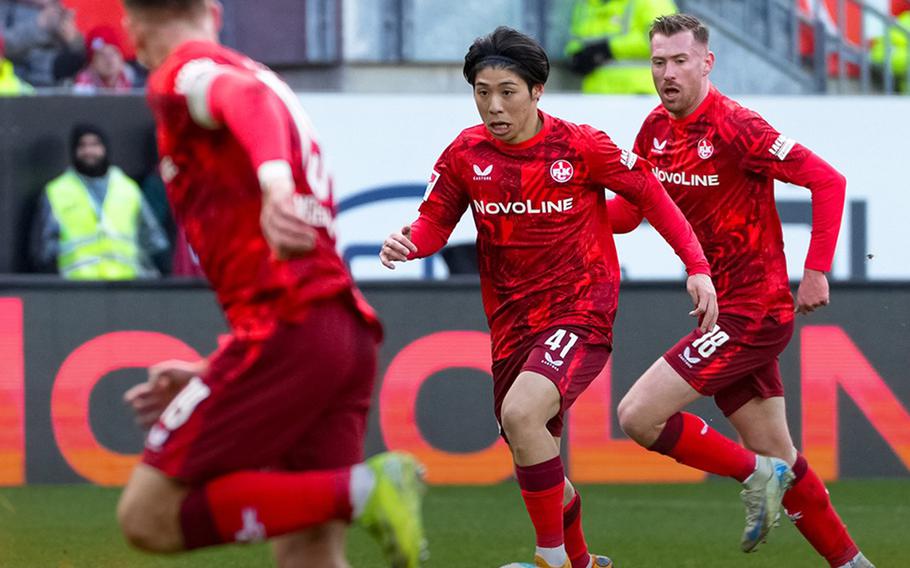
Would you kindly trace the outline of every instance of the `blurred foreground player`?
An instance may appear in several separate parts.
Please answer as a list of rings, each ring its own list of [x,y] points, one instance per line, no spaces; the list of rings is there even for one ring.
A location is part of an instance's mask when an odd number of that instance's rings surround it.
[[[872,566],[858,550],[831,504],[825,486],[794,447],[787,424],[778,358],[793,334],[794,307],[784,257],[781,224],[776,211],[773,189],[775,179],[809,188],[812,198],[812,236],[794,311],[808,313],[830,302],[826,273],[831,267],[843,210],[846,182],[840,173],[809,150],[776,131],[763,118],[719,93],[708,80],[715,58],[708,48],[708,28],[689,15],[659,17],[651,28],[652,74],[662,103],[646,119],[636,139],[635,151],[654,164],[654,170],[695,230],[709,260],[717,287],[720,316],[713,329],[692,331],[652,365],[619,404],[618,415],[623,430],[642,445],[692,467],[745,482],[742,496],[747,506],[747,526],[741,541],[743,551],[754,551],[777,521],[781,503],[800,531],[832,567],[851,568]],[[745,448],[718,434],[700,418],[681,410],[702,396],[711,396],[742,438]],[[620,197],[607,203],[615,232],[630,231],[642,219],[637,207]],[[758,504],[764,515],[752,516]]]
[[[386,238],[379,257],[390,270],[396,262],[429,256],[441,249],[464,212],[470,206],[478,233],[477,246],[483,301],[492,337],[495,415],[511,450],[522,495],[536,533],[536,565],[540,567],[581,568],[612,566],[609,558],[589,554],[581,527],[580,497],[565,477],[559,450],[564,413],[603,368],[612,349],[612,327],[617,305],[620,274],[605,204],[605,185],[637,204],[685,263],[689,276],[687,286],[705,330],[713,326],[717,316],[715,293],[705,258],[690,226],[651,172],[649,164],[632,153],[618,149],[606,134],[586,125],[576,125],[537,110],[549,70],[547,54],[533,39],[504,26],[475,41],[465,57],[464,74],[471,86],[482,124],[464,130],[439,158],[432,172],[417,221]]]
[[[157,122],[162,175],[174,210],[229,320],[233,337],[212,356],[201,362],[168,361],[150,368],[149,380],[125,394],[143,426],[150,426],[143,459],[126,486],[118,508],[119,523],[131,544],[151,552],[172,552],[227,543],[272,539],[278,565],[345,568],[344,541],[345,524],[356,520],[378,537],[393,567],[416,568],[424,545],[420,515],[420,469],[411,457],[386,453],[362,463],[366,415],[371,397],[380,325],[372,309],[363,301],[335,250],[331,188],[314,132],[294,93],[270,70],[217,44],[222,8],[215,0],[125,0],[129,29],[142,62],[150,69],[149,100]]]

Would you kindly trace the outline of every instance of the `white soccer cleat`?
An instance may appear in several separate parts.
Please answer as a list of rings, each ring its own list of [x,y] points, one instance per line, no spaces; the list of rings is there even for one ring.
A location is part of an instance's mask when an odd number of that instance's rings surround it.
[[[853,559],[847,563],[842,565],[837,568],[875,568],[873,564],[860,552]]]
[[[756,469],[743,483],[744,488],[740,495],[746,508],[746,523],[741,542],[742,552],[752,552],[764,540],[771,529],[779,524],[783,496],[790,487],[795,477],[791,469],[784,460],[762,456],[756,456]]]

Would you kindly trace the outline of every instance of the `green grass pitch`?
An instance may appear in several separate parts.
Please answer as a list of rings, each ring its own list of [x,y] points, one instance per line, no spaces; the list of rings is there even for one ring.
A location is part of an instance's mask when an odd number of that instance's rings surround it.
[[[737,549],[743,519],[735,483],[719,480],[693,485],[581,486],[584,503],[584,524],[592,550],[613,556],[618,568],[804,568],[826,566],[786,519],[771,535],[770,541],[755,554],[745,555]],[[119,536],[113,515],[119,490],[84,486],[35,486],[0,489],[0,568],[118,568],[263,567],[272,565],[266,546],[232,547],[171,557],[149,556],[130,550]],[[488,487],[436,487],[427,494],[425,512],[432,557],[426,565],[431,568],[495,568],[510,561],[529,561],[534,537],[514,483]],[[910,568],[910,479],[838,482],[829,486],[835,503],[857,542],[879,568]],[[354,568],[383,567],[375,546],[361,530],[352,529],[349,539],[349,557]]]

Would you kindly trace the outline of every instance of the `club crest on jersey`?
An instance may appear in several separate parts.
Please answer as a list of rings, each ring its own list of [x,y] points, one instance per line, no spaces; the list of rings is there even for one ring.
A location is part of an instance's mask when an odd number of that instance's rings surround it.
[[[714,152],[714,148],[711,142],[708,139],[704,138],[698,142],[698,155],[702,160],[707,159],[711,157]]]
[[[474,181],[491,181],[491,174],[493,170],[493,164],[488,165],[486,168],[482,168],[476,164],[473,164],[473,170],[475,175],[473,178]]]
[[[659,141],[655,136],[653,139],[653,146],[652,150],[654,154],[659,154],[664,152],[668,140]]]
[[[554,162],[550,168],[550,174],[553,180],[559,183],[565,183],[572,179],[574,172],[574,168],[570,162],[561,159]]]

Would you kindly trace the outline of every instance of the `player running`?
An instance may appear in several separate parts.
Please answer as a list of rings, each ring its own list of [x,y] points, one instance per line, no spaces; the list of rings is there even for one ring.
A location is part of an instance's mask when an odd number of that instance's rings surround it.
[[[576,125],[537,110],[549,71],[548,56],[536,41],[514,30],[502,27],[472,44],[465,57],[464,74],[471,86],[483,124],[465,129],[443,153],[433,169],[417,221],[386,238],[379,257],[390,270],[398,262],[430,256],[442,248],[465,210],[470,207],[478,233],[477,244],[483,301],[492,337],[495,415],[513,455],[518,483],[536,534],[536,565],[540,567],[579,568],[612,566],[610,558],[589,554],[582,530],[580,497],[565,477],[559,449],[564,413],[604,367],[610,353],[619,282],[619,268],[605,207],[604,185],[636,203],[684,262],[690,275],[686,284],[705,332],[713,327],[717,316],[715,293],[705,258],[691,228],[650,171],[651,165],[630,152],[618,149],[606,134],[587,125]]]
[[[295,95],[272,71],[217,43],[222,8],[216,0],[125,0],[129,29],[141,60],[151,71],[148,98],[157,123],[162,175],[174,210],[229,320],[233,337],[206,361],[168,361],[150,368],[148,382],[132,388],[125,397],[149,431],[141,464],[136,468],[121,497],[117,518],[131,544],[151,552],[172,552],[228,543],[272,539],[278,565],[345,568],[344,535],[346,524],[354,520],[374,532],[393,567],[416,568],[424,546],[421,521],[418,464],[403,454],[382,454],[362,464],[365,424],[372,391],[380,324],[355,287],[335,249],[331,185],[314,132]]]
[[[654,171],[696,231],[714,274],[721,314],[711,330],[696,330],[676,344],[650,367],[619,404],[618,417],[623,430],[640,444],[697,469],[738,479],[745,487],[742,496],[747,506],[747,524],[741,543],[743,551],[753,551],[777,521],[781,503],[802,534],[834,568],[873,567],[855,545],[832,506],[825,486],[795,449],[788,430],[778,358],[793,334],[794,307],[786,269],[781,226],[775,207],[773,188],[775,179],[803,186],[811,190],[813,227],[803,278],[797,293],[796,312],[808,313],[830,302],[826,272],[830,270],[842,216],[846,180],[836,170],[806,148],[776,131],[764,119],[718,92],[709,81],[715,55],[708,50],[708,29],[695,17],[680,14],[658,18],[651,28],[652,74],[662,103],[647,117],[637,137],[634,150],[654,164]],[[701,396],[711,396],[742,438],[745,448],[720,435],[700,418],[681,410]],[[630,232],[641,220],[640,208],[619,197],[608,203],[614,232]],[[775,458],[757,457],[753,452]]]

